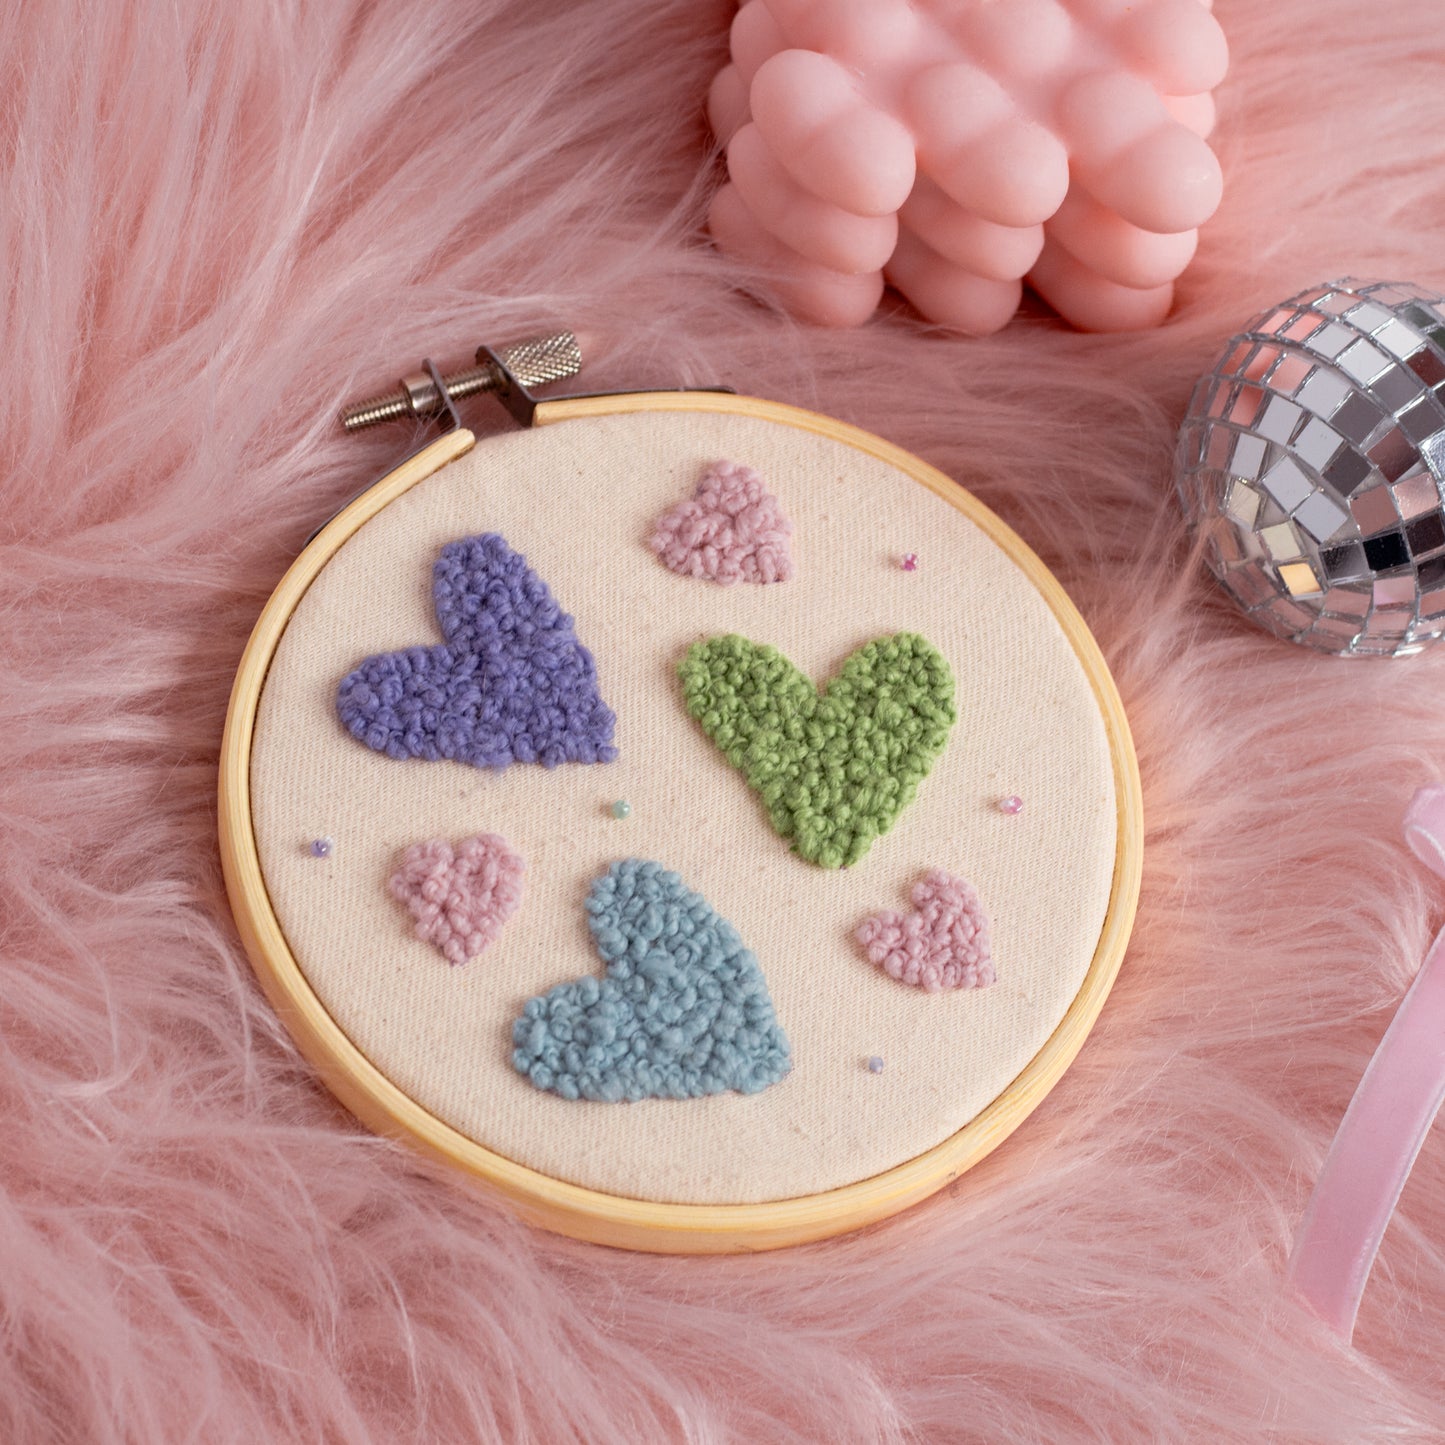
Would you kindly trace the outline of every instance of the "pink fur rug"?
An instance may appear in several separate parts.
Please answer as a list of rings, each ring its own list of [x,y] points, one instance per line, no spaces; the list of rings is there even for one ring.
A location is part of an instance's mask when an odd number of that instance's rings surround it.
[[[1344,664],[1295,652],[1242,625],[1186,556],[1167,481],[1173,433],[1193,379],[1235,325],[1269,302],[1336,273],[1445,281],[1445,80],[1434,8],[1407,0],[1220,0],[1235,67],[1219,99],[1227,197],[1163,331],[1115,338],[1071,334],[1038,308],[986,343],[932,334],[899,306],[852,335],[807,330],[747,298],[699,234],[714,160],[700,111],[731,17],[726,0],[482,0],[439,6],[388,0],[45,1],[4,7],[0,450],[0,1439],[15,1445],[163,1442],[1032,1442],[1445,1440],[1445,1128],[1428,1141],[1369,1288],[1354,1350],[1335,1342],[1281,1288],[1287,1246],[1326,1144],[1445,903],[1400,841],[1399,820],[1414,787],[1445,772],[1445,659]],[[885,433],[975,488],[1054,564],[1103,640],[1131,710],[1146,781],[1150,849],[1136,942],[1100,1027],[1059,1089],[1007,1146],[931,1203],[863,1235],[765,1258],[690,1260],[628,1256],[530,1232],[487,1198],[427,1176],[408,1152],[359,1131],[299,1060],[250,977],[224,902],[214,835],[214,776],[229,682],[255,613],[314,525],[398,451],[406,435],[340,436],[335,407],[433,354],[447,358],[561,321],[597,336],[595,386],[716,382],[823,409]]]

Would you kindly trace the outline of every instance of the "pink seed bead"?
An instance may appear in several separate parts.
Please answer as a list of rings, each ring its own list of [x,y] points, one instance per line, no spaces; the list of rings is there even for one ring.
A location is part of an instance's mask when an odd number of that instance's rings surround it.
[[[997,804],[999,811],[1009,815],[1014,815],[1020,813],[1024,807],[1022,798],[1016,795],[1009,795],[999,800]]]
[[[911,552],[904,554],[901,560],[901,564],[902,570],[911,572],[916,570],[918,561],[916,553]]]

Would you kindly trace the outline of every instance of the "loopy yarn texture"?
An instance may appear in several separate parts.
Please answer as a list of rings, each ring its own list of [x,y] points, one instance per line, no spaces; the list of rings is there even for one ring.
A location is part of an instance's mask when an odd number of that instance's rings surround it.
[[[764,584],[786,581],[794,574],[789,539],[794,528],[757,471],[733,462],[719,461],[706,470],[693,495],[659,517],[650,545],[668,568],[682,575],[731,585],[737,582]]]
[[[593,883],[586,905],[590,930],[606,968],[605,977],[576,979],[528,1001],[513,1027],[513,1065],[537,1087],[568,1098],[613,1102],[650,1098],[685,1099],[726,1092],[756,1093],[782,1079],[790,1069],[790,1044],[778,1023],[760,965],[733,928],[675,874],[652,862],[632,859],[616,863]]]
[[[856,864],[905,810],[945,745],[955,720],[953,676],[945,658],[919,634],[900,633],[874,640],[853,653],[821,695],[811,681],[775,649],[733,634],[692,646],[679,666],[686,708],[760,796],[776,831],[805,859],[828,869]]]
[[[393,897],[407,906],[415,920],[415,936],[439,949],[451,965],[459,966],[480,955],[494,940],[521,902],[525,863],[500,835],[490,834],[467,837],[454,848],[449,841],[440,838],[417,843],[406,850],[387,887]]]
[[[940,869],[931,869],[913,888],[910,895],[914,911],[906,915],[890,909],[868,918],[856,932],[869,960],[899,981],[934,992],[946,989],[986,987],[997,978],[991,956],[989,923],[977,892],[969,883]]]
[[[368,747],[397,759],[453,760],[482,768],[502,769],[513,763],[604,763],[617,757],[612,741],[616,717],[600,696],[593,657],[577,640],[572,617],[561,610],[545,584],[499,534],[490,534],[454,541],[443,548],[434,568],[434,607],[445,645],[412,647],[367,658],[341,682],[337,698],[338,715],[349,732]]]

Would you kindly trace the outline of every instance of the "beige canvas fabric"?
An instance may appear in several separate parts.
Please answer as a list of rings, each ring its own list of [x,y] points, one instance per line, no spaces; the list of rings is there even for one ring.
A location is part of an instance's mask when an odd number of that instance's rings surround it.
[[[956,509],[895,469],[834,441],[764,420],[645,412],[491,438],[390,505],[338,551],[295,610],[263,690],[252,758],[253,815],[266,884],[290,946],[321,1001],[360,1050],[421,1105],[473,1140],[548,1175],[615,1194],[664,1202],[745,1203],[812,1194],[880,1173],[942,1142],[1004,1091],[1057,1025],[1087,972],[1105,916],[1117,843],[1114,787],[1101,712],[1066,637],[1024,574]],[[592,879],[621,857],[652,858],[675,870],[737,928],[759,959],[795,1057],[790,1077],[759,1095],[618,1104],[571,1102],[538,1091],[510,1066],[510,1024],[529,996],[585,974],[601,974],[581,908]],[[674,668],[692,641],[730,631],[776,646],[820,683],[862,642],[902,629],[920,631],[950,660],[958,684],[959,724],[913,805],[859,866],[826,872],[791,855],[743,780],[684,712]],[[617,763],[485,773],[459,764],[391,761],[349,738],[335,718],[336,685],[368,653],[440,641],[429,597],[433,559],[448,540],[498,530],[551,587],[596,658],[603,695],[617,713]],[[724,587],[672,575],[645,546],[654,517],[690,492],[707,464],[723,457],[759,468],[795,523],[796,578],[782,585]],[[500,832],[527,859],[526,897],[502,936],[481,959],[457,969],[412,935],[410,917],[385,891],[397,855],[415,840]],[[872,910],[906,906],[910,885],[935,865],[970,878],[991,913],[998,984],[984,990],[927,995],[887,978],[865,961],[851,935]],[[993,806],[1007,792],[1026,799],[1023,814],[1008,818]],[[306,852],[318,835],[335,841],[326,862]],[[627,821],[610,816],[617,798],[633,805]],[[896,565],[907,550],[920,556],[912,574]]]

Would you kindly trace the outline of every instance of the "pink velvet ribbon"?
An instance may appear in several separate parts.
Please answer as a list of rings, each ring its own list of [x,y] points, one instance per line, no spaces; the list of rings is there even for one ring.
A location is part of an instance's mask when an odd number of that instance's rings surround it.
[[[1290,1276],[1296,1289],[1325,1322],[1347,1340],[1351,1338],[1360,1300],[1385,1231],[1417,1155],[1445,1097],[1445,931],[1441,929],[1366,1070],[1333,1141],[1300,1226],[1290,1262]],[[1420,789],[1407,812],[1403,829],[1411,849],[1433,871],[1445,877],[1445,784]]]

